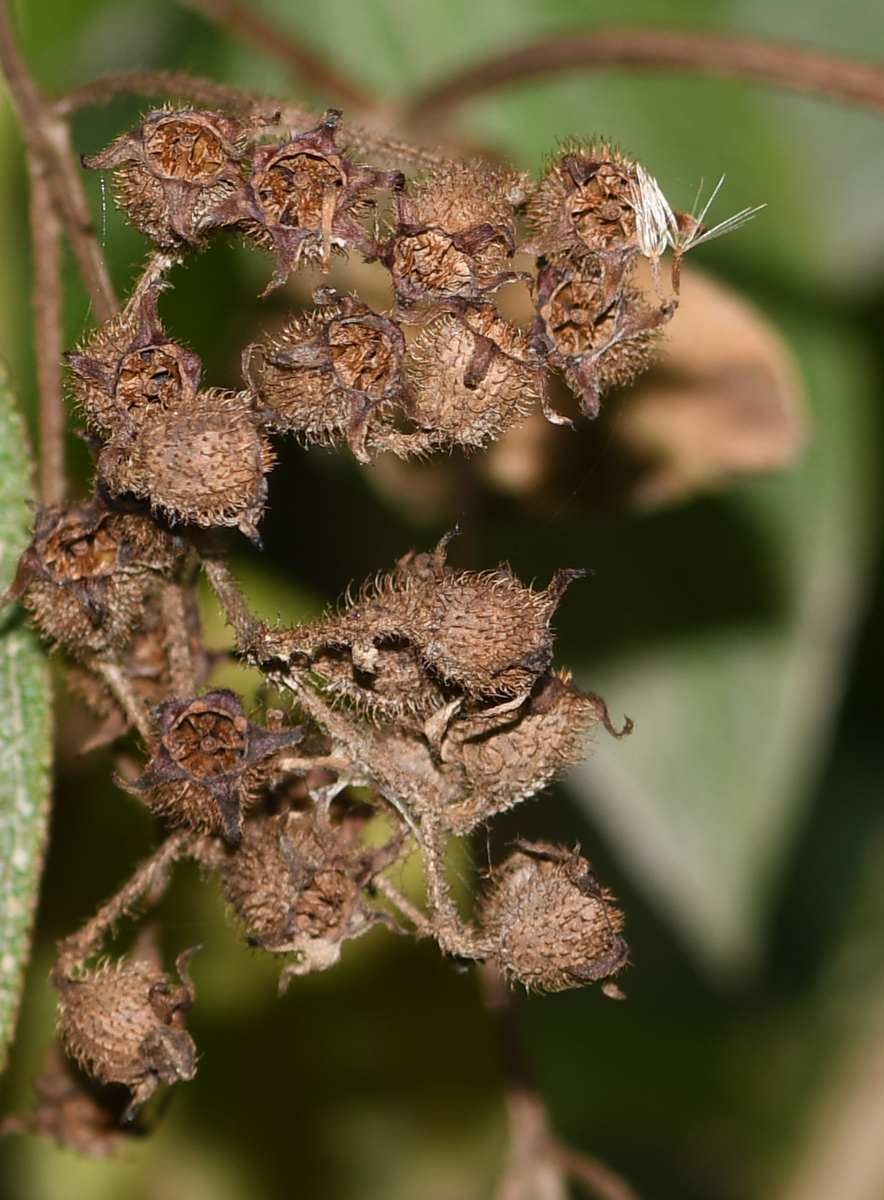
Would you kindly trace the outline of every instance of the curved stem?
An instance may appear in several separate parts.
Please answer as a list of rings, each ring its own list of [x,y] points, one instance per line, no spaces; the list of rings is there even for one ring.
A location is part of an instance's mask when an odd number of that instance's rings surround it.
[[[362,109],[375,108],[376,100],[359,86],[340,74],[325,60],[300,42],[295,42],[280,28],[237,0],[180,0],[185,6],[197,10],[241,37],[256,44],[262,49],[288,66],[301,78],[319,92],[335,100]]]
[[[413,100],[404,116],[410,126],[423,126],[441,119],[466,100],[518,80],[567,69],[590,68],[645,68],[689,71],[760,82],[848,102],[884,112],[884,67],[797,47],[704,34],[646,30],[607,30],[597,33],[536,42],[515,51],[490,58],[434,86]]]
[[[54,101],[52,107],[56,117],[69,116],[86,107],[107,104],[117,96],[134,94],[167,99],[182,99],[210,108],[222,108],[232,111],[252,112],[257,105],[254,95],[231,86],[175,71],[133,71],[109,75],[66,92]]]
[[[12,27],[7,0],[0,0],[0,62],[19,121],[20,131],[28,151],[43,165],[54,208],[62,219],[65,231],[85,282],[98,320],[105,321],[117,311],[117,302],[92,225],[92,221],[78,168],[70,149],[66,124],[54,115],[52,107],[42,95],[30,75],[18,49]]]

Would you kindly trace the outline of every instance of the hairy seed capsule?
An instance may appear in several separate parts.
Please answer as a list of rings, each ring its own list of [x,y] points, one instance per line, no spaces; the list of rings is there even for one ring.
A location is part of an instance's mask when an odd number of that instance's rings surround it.
[[[396,193],[397,222],[381,254],[392,275],[397,295],[403,304],[446,298],[476,299],[518,277],[504,270],[515,246],[515,205],[525,197],[525,177],[508,170],[488,171],[475,164],[449,162],[415,181],[408,190]]]
[[[151,508],[173,523],[194,524],[203,527],[235,526],[254,541],[260,541],[257,528],[267,496],[266,476],[275,461],[250,394],[211,389],[194,394],[176,409],[149,408],[140,421],[120,427],[99,455],[98,474],[101,483],[113,496],[129,495],[149,501]]]
[[[319,126],[287,142],[261,145],[254,152],[242,229],[247,236],[276,254],[276,269],[265,293],[281,285],[302,260],[320,260],[324,272],[329,270],[332,251],[354,249],[370,257],[376,253],[376,243],[363,224],[373,205],[369,194],[381,187],[398,186],[402,177],[397,173],[386,173],[348,159],[339,149],[334,138],[342,114],[337,110],[328,110]]]
[[[47,641],[62,646],[77,657],[87,657],[121,649],[139,623],[145,604],[182,561],[183,547],[145,516],[114,512],[95,502],[70,509],[60,506],[39,509],[33,541],[21,557],[14,580],[2,603],[18,600],[28,609],[38,630]]]
[[[258,817],[245,823],[242,842],[229,853],[222,869],[225,894],[257,944],[270,952],[296,954],[296,961],[284,969],[280,985],[283,991],[291,976],[328,968],[338,962],[343,942],[363,935],[384,916],[364,900],[362,890],[376,873],[392,862],[399,845],[370,849],[358,841],[359,821],[351,818],[331,822],[317,809],[301,812],[287,812],[275,817]]]
[[[552,845],[521,843],[521,849],[509,857],[493,874],[491,884],[479,907],[478,918],[483,935],[489,943],[489,956],[511,982],[518,982],[533,991],[559,991],[611,976],[623,968],[628,961],[628,947],[621,936],[622,914],[614,905],[610,894],[598,883],[578,849],[570,852]]]
[[[196,947],[179,956],[176,966],[183,985],[174,985],[167,974],[142,961],[126,959],[105,962],[93,969],[68,972],[57,967],[52,977],[59,994],[59,1029],[68,1053],[88,1072],[102,1082],[125,1084],[133,1095],[123,1119],[130,1119],[161,1082],[170,1083],[194,1078],[196,1070],[196,1053],[192,1039],[183,1027],[183,1014],[192,1006],[195,993],[186,968]]]
[[[420,426],[436,436],[439,447],[458,445],[478,449],[500,436],[526,416],[544,395],[546,368],[523,331],[505,321],[492,305],[485,305],[476,311],[467,311],[461,316],[446,313],[429,324],[418,336],[407,357],[407,368],[410,381],[408,415]]]
[[[254,724],[246,716],[240,698],[228,689],[216,689],[195,700],[169,700],[156,709],[160,744],[145,774],[125,789],[144,798],[151,810],[166,817],[174,825],[223,835],[230,843],[240,840],[243,811],[253,801],[256,790],[270,777],[277,754],[301,742],[307,727],[270,731]]]
[[[404,335],[396,324],[352,297],[339,297],[329,291],[319,291],[317,299],[333,303],[290,321],[274,339],[248,347],[244,354],[244,372],[250,387],[259,395],[264,405],[277,417],[280,430],[297,433],[310,442],[331,442],[344,438],[358,460],[367,464],[366,438],[371,424],[382,411],[401,399],[403,387],[402,364],[405,351]]]
[[[460,794],[455,802],[447,804],[439,815],[456,834],[467,834],[482,822],[537,794],[586,753],[586,731],[601,722],[614,736],[621,737],[631,732],[631,721],[620,732],[613,727],[605,705],[599,696],[577,689],[566,672],[549,672],[537,682],[526,705],[514,711],[485,715],[482,711],[452,721],[442,745],[442,763],[461,768],[463,773]]]
[[[560,155],[549,163],[546,174],[529,200],[526,213],[535,236],[521,248],[524,252],[556,260],[566,257],[581,257],[584,253],[603,254],[613,251],[638,251],[635,206],[638,181],[635,163],[603,142],[599,143],[574,141],[565,144]]]
[[[648,308],[637,291],[619,280],[611,298],[611,278],[596,270],[567,270],[548,265],[541,268],[538,279],[538,317],[535,327],[536,336],[547,349],[549,363],[562,369],[569,385],[580,399],[584,414],[591,418],[598,414],[601,394],[608,388],[628,383],[651,364],[661,328],[674,314],[675,306]]]
[[[84,159],[87,169],[115,169],[115,200],[132,224],[162,248],[177,249],[183,245],[202,246],[211,230],[234,223],[241,215],[235,199],[245,189],[245,141],[251,125],[219,112],[186,110],[155,111],[136,129],[116,139],[104,152]]]

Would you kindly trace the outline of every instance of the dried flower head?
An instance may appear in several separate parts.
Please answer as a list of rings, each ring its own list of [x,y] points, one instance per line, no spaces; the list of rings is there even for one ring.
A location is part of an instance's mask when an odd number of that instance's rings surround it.
[[[248,930],[251,942],[273,953],[293,954],[296,960],[284,969],[279,988],[284,991],[291,977],[325,969],[338,962],[343,942],[361,936],[386,916],[365,900],[364,891],[375,874],[391,864],[399,850],[399,840],[379,848],[366,847],[358,838],[365,817],[358,812],[330,821],[324,809],[312,808],[306,811],[289,811],[277,816],[260,816],[245,822],[241,844],[229,852],[222,867],[225,894]]]
[[[573,141],[564,145],[560,154],[548,164],[546,174],[528,201],[526,212],[534,237],[521,248],[524,252],[552,259],[580,257],[586,253],[600,254],[638,250],[635,205],[637,181],[635,162],[605,143]]]
[[[519,277],[504,269],[515,247],[515,205],[525,199],[526,177],[510,170],[489,170],[475,163],[448,162],[413,182],[409,189],[396,192],[397,223],[383,249],[382,258],[391,272],[397,295],[403,304],[446,298],[476,299]]]
[[[159,746],[145,773],[125,790],[142,796],[153,811],[166,817],[173,825],[222,834],[231,843],[240,839],[244,809],[253,801],[258,788],[267,781],[274,769],[274,758],[283,750],[297,744],[303,737],[307,727],[270,731],[248,720],[239,696],[226,689],[216,689],[197,699],[166,701],[157,708]]]
[[[315,297],[324,307],[289,321],[273,339],[247,347],[243,357],[246,381],[278,420],[280,430],[300,434],[308,441],[327,442],[345,438],[357,459],[367,464],[366,438],[372,421],[402,397],[405,344],[402,332],[393,321],[373,311],[355,297],[340,297],[330,290],[320,290]]]
[[[563,269],[547,265],[540,269],[538,284],[538,318],[535,324],[535,333],[540,343],[547,348],[549,363],[562,369],[569,385],[579,397],[584,414],[591,418],[598,414],[601,394],[610,387],[625,385],[650,365],[662,326],[670,320],[675,310],[673,304],[651,309],[635,289],[621,282],[611,299],[610,279],[596,271]]]
[[[465,311],[463,315],[443,314],[424,328],[409,351],[406,362],[410,385],[409,417],[434,436],[438,447],[462,446],[479,449],[522,420],[545,395],[546,367],[527,336],[517,327],[505,321],[492,305],[485,304],[479,309]]]
[[[177,249],[183,245],[202,246],[211,230],[234,223],[238,215],[234,199],[245,187],[246,138],[253,126],[217,111],[161,110],[150,114],[138,128],[117,138],[104,152],[83,159],[86,168],[115,170],[115,199],[132,224],[162,248]]]
[[[156,280],[138,290],[122,313],[97,328],[79,348],[65,356],[74,375],[72,397],[89,427],[103,436],[109,436],[128,420],[139,422],[153,406],[173,410],[197,393],[202,367],[200,360],[191,350],[168,340],[157,313],[158,295],[168,285]]]
[[[342,116],[338,110],[329,109],[317,127],[286,142],[261,145],[254,152],[246,202],[242,215],[242,228],[248,237],[271,250],[276,256],[276,269],[265,293],[281,285],[303,259],[318,260],[326,273],[329,269],[332,251],[356,250],[371,258],[376,252],[376,240],[365,227],[365,220],[374,207],[369,195],[378,188],[398,186],[401,181],[400,173],[386,173],[351,160],[340,151],[334,137]]]
[[[182,560],[184,547],[158,527],[150,518],[131,513],[114,512],[95,502],[72,508],[56,506],[39,509],[33,540],[20,559],[15,578],[2,603],[18,600],[28,609],[38,630],[47,641],[61,646],[80,658],[121,649],[139,623],[146,603],[165,578],[169,579]]]
[[[520,848],[493,872],[490,886],[477,912],[482,934],[489,944],[489,956],[511,982],[519,982],[533,991],[559,991],[616,974],[628,962],[628,947],[620,934],[623,919],[611,896],[595,879],[588,863],[577,850],[569,851],[547,844],[519,843]]]
[[[196,996],[187,969],[196,947],[182,953],[175,964],[183,985],[172,984],[169,975],[142,961],[127,959],[105,961],[93,969],[64,969],[60,964],[53,973],[53,982],[59,994],[58,1026],[66,1049],[80,1066],[101,1082],[125,1084],[131,1091],[131,1100],[122,1119],[129,1120],[160,1084],[192,1079],[196,1071],[196,1052],[192,1039],[183,1026],[184,1013],[191,1007]]]

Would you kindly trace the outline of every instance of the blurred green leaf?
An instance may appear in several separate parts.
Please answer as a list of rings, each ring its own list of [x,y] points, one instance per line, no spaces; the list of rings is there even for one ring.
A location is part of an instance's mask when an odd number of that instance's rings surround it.
[[[668,916],[695,955],[711,972],[737,974],[757,962],[774,889],[826,748],[843,688],[848,653],[865,600],[876,476],[870,451],[876,422],[859,347],[839,330],[792,324],[791,339],[807,378],[813,408],[813,441],[799,468],[787,477],[744,485],[733,498],[762,533],[779,579],[781,616],[759,624],[683,635],[586,673],[586,682],[603,694],[614,712],[627,711],[637,723],[635,733],[623,744],[601,739],[592,756],[569,778],[576,795],[609,837],[633,879]]]
[[[24,972],[29,955],[32,920],[43,861],[49,803],[51,732],[50,684],[46,656],[33,634],[21,626],[20,614],[9,609],[0,616],[0,846],[0,1067],[4,1062],[16,1020]],[[30,515],[25,504],[31,493],[28,449],[22,421],[13,406],[5,375],[0,373],[0,594],[4,593],[13,576],[17,559],[29,540]]]

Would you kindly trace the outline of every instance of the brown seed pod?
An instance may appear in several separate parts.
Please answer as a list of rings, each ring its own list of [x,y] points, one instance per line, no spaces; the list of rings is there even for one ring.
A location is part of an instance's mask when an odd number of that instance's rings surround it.
[[[639,242],[636,226],[635,204],[639,181],[635,163],[605,143],[572,141],[563,146],[560,155],[548,163],[546,174],[528,201],[526,215],[535,236],[520,248],[523,252],[556,260],[581,256],[587,252],[598,254],[621,251],[638,252]]]
[[[385,409],[401,399],[403,387],[402,365],[405,352],[404,336],[396,323],[373,311],[355,297],[341,297],[324,288],[314,296],[324,307],[289,321],[273,339],[247,347],[243,357],[245,379],[277,419],[281,431],[299,433],[306,441],[325,443],[345,438],[358,461],[371,462],[365,446],[370,423]]]
[[[363,223],[374,207],[369,194],[381,187],[400,186],[401,174],[389,173],[350,160],[338,148],[334,137],[341,118],[339,110],[329,109],[318,126],[287,142],[261,145],[254,152],[242,227],[244,233],[258,244],[270,249],[276,256],[276,270],[264,294],[281,285],[303,259],[321,262],[323,272],[329,271],[332,251],[356,250],[371,258],[376,252],[376,242]]]
[[[172,411],[188,401],[198,392],[202,367],[199,358],[187,348],[169,341],[157,314],[157,299],[165,284],[159,280],[137,291],[123,312],[93,331],[79,349],[65,356],[74,375],[72,397],[90,429],[106,437],[130,422],[139,423],[154,406]]]
[[[47,642],[60,645],[79,658],[121,650],[141,620],[145,604],[164,580],[170,578],[183,559],[184,547],[147,517],[110,511],[96,501],[70,509],[56,506],[39,509],[33,540],[20,559],[14,581],[0,605],[17,599],[30,611],[34,623]]]
[[[526,177],[510,170],[487,170],[476,164],[448,162],[413,182],[408,191],[396,192],[397,223],[384,246],[381,257],[391,273],[399,301],[406,305],[429,299],[456,298],[475,300],[520,276],[504,270],[515,246],[515,206],[525,198]]]
[[[235,526],[254,541],[260,542],[257,527],[267,496],[266,476],[275,460],[250,394],[211,389],[186,397],[182,394],[180,407],[167,409],[157,406],[147,409],[137,423],[130,421],[118,429],[99,455],[98,478],[111,495],[129,495],[150,501],[151,508],[173,523],[194,524],[203,527]]]
[[[649,308],[635,289],[620,282],[613,299],[609,299],[611,279],[594,270],[564,270],[547,264],[540,269],[538,280],[538,316],[534,329],[539,344],[546,347],[550,364],[561,368],[570,387],[579,397],[584,414],[591,418],[598,414],[601,394],[608,388],[628,383],[651,364],[661,329],[674,315],[675,305]]]
[[[386,916],[365,901],[363,891],[376,873],[391,864],[399,850],[398,840],[379,848],[368,848],[357,839],[362,822],[356,814],[332,822],[317,808],[306,811],[258,817],[246,822],[241,843],[229,853],[222,867],[225,895],[248,930],[251,942],[271,952],[296,954],[296,961],[284,969],[280,985],[283,992],[291,977],[325,969],[339,962],[342,942],[361,936]]]
[[[538,593],[518,583],[507,566],[483,573],[455,571],[444,564],[451,533],[443,538],[432,555],[405,556],[390,575],[365,591],[354,604],[329,622],[329,639],[336,638],[350,646],[354,661],[361,669],[372,671],[380,644],[391,639],[405,639],[414,646],[428,669],[444,684],[477,701],[526,695],[549,665],[552,653],[551,617],[569,583],[585,572],[569,570],[559,572],[546,590]]]
[[[423,329],[407,355],[406,366],[410,380],[408,414],[417,424],[437,436],[439,447],[458,445],[479,449],[522,420],[545,395],[546,367],[525,334],[504,320],[491,304],[474,311],[465,311],[463,315],[443,314]]]
[[[462,790],[456,802],[447,804],[439,814],[455,834],[467,834],[485,820],[537,794],[568,767],[581,759],[586,751],[586,731],[600,722],[617,738],[630,733],[633,724],[629,720],[621,731],[614,729],[602,698],[576,688],[566,672],[548,672],[537,682],[527,703],[516,711],[486,715],[482,711],[452,720],[442,746],[442,763],[463,768]]]
[[[59,994],[58,1026],[68,1053],[89,1073],[101,1082],[126,1084],[132,1095],[122,1119],[129,1120],[160,1084],[192,1079],[196,1071],[196,1052],[192,1039],[183,1027],[183,1014],[192,1006],[195,994],[187,969],[196,947],[181,953],[175,965],[183,985],[174,985],[167,974],[142,961],[126,959],[105,962],[92,969],[64,970],[60,964],[53,973],[53,982]]]
[[[307,726],[271,732],[249,721],[238,695],[226,689],[216,689],[197,699],[167,701],[157,708],[159,746],[145,773],[131,785],[123,784],[126,790],[144,798],[151,810],[167,818],[174,825],[223,835],[229,843],[240,840],[243,812],[254,799],[257,789],[270,778],[278,752],[300,743]]]
[[[132,224],[162,248],[179,249],[184,245],[203,247],[208,233],[217,228],[235,223],[242,213],[236,198],[244,191],[246,180],[246,140],[255,123],[243,122],[220,112],[185,110],[161,110],[150,114],[138,128],[117,138],[105,151],[82,160],[88,169],[115,169],[115,200]]]
[[[483,937],[488,942],[488,956],[511,982],[518,982],[533,991],[560,991],[614,975],[628,963],[628,948],[620,933],[624,921],[609,892],[598,883],[578,848],[571,852],[548,844],[516,843],[521,847],[493,872],[490,887],[480,903],[477,915]]]

